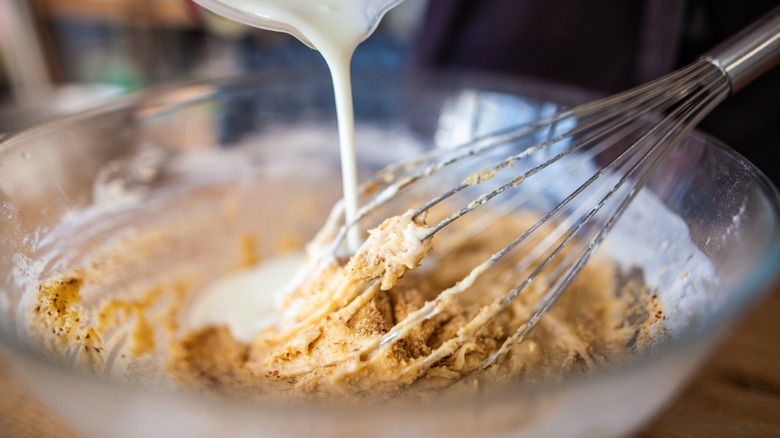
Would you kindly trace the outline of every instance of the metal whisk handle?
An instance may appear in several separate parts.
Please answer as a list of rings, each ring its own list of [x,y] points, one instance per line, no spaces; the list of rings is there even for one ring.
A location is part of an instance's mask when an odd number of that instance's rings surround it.
[[[780,6],[776,8],[745,29],[706,53],[702,57],[721,69],[730,81],[732,94],[745,86],[753,80],[773,67],[780,62]]]

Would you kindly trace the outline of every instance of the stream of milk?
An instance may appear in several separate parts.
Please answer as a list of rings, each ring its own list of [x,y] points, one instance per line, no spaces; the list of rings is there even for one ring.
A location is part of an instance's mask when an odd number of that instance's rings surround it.
[[[338,123],[345,218],[346,224],[354,221],[358,208],[358,189],[353,102],[350,69],[352,57],[358,45],[372,34],[385,12],[402,0],[195,0],[201,5],[221,15],[259,28],[284,31],[292,34],[308,45],[318,50],[328,65],[332,78]],[[194,305],[189,317],[191,325],[197,327],[226,324],[237,338],[248,342],[256,332],[269,322],[273,306],[273,297],[293,275],[302,258],[270,260],[248,272],[233,278],[225,278],[211,285]],[[352,227],[347,234],[346,243],[350,252],[354,252],[360,244],[359,227]]]
[[[338,122],[344,206],[346,223],[353,221],[358,211],[357,167],[356,162],[354,117],[350,68],[352,56],[358,45],[372,34],[385,12],[402,0],[196,0],[202,5],[229,18],[236,19],[259,28],[289,32],[320,52],[328,65],[332,78]],[[353,253],[360,243],[358,227],[352,227],[347,236],[348,249]]]

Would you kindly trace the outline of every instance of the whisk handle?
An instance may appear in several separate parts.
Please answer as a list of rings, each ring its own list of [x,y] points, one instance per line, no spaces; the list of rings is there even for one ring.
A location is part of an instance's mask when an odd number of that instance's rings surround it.
[[[706,53],[702,57],[721,69],[730,81],[732,94],[745,86],[753,80],[773,67],[780,61],[780,6],[776,8],[740,32]]]

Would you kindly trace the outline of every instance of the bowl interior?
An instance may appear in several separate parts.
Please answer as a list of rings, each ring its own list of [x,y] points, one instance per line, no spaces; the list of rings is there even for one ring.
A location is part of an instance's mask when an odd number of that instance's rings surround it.
[[[3,343],[15,356],[40,364],[38,339],[25,316],[40,280],[78,269],[99,268],[105,275],[81,289],[81,305],[93,312],[83,324],[100,324],[100,305],[106,297],[121,293],[129,301],[140,300],[154,287],[161,297],[147,311],[163,312],[182,297],[182,290],[195,290],[217,277],[267,258],[300,251],[318,230],[331,207],[340,197],[337,137],[330,84],[321,77],[269,76],[188,84],[154,91],[87,113],[50,123],[7,138],[0,146],[0,206],[4,225],[0,231],[0,305]],[[772,282],[780,253],[778,194],[756,168],[728,148],[702,133],[694,133],[671,152],[617,223],[598,251],[618,262],[624,275],[641,279],[663,304],[663,316],[651,332],[650,356],[620,372],[647,373],[645,365],[669,357],[684,357],[689,362],[667,386],[632,416],[616,422],[615,431],[625,431],[650,413],[677,385],[703,354],[696,345],[708,345]],[[435,148],[446,147],[589,98],[587,94],[548,84],[466,76],[406,79],[360,78],[354,86],[361,176],[365,179],[389,163]],[[165,371],[165,338],[150,346],[157,353],[132,360],[125,356],[133,333],[118,329],[105,335],[116,343],[107,360],[107,376],[120,375],[149,386],[170,387]],[[564,198],[580,180],[573,178],[527,204],[542,211]],[[619,371],[600,375],[601,385],[618,385]],[[90,382],[126,401],[118,385]],[[442,185],[421,186],[415,195],[425,200]],[[514,390],[498,398],[504,402],[530,399]],[[164,336],[177,336],[183,327],[155,327]],[[59,397],[85,384],[73,376],[73,386],[59,389]],[[51,378],[64,371],[56,367],[35,368]],[[70,346],[61,359],[73,362],[79,357]],[[93,425],[81,413],[72,414],[86,429]],[[128,311],[130,322],[139,323],[143,316]],[[505,427],[520,429],[525,420]],[[578,400],[570,394],[554,400]],[[539,415],[551,424],[555,415]]]

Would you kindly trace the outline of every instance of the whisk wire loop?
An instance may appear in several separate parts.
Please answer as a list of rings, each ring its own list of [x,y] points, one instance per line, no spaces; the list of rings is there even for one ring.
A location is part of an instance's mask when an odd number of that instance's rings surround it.
[[[388,354],[388,349],[426,321],[452,308],[457,299],[500,263],[514,263],[511,268],[518,280],[512,289],[491,297],[455,333],[426,354],[408,361],[398,376],[419,374],[450,356],[472,339],[534,283],[541,282],[540,295],[530,304],[528,317],[513,332],[506,335],[498,348],[488,352],[481,369],[489,367],[527,337],[571,285],[634,199],[645,187],[656,169],[706,115],[733,91],[735,82],[740,86],[766,68],[770,61],[745,62],[745,57],[756,52],[776,63],[780,57],[780,47],[761,41],[776,41],[780,32],[780,11],[780,7],[758,29],[748,32],[748,36],[675,72],[625,92],[589,103],[560,110],[531,122],[476,136],[469,141],[452,147],[435,149],[415,159],[387,167],[361,188],[363,196],[373,195],[358,212],[356,219],[341,226],[331,246],[333,252],[340,246],[348,229],[360,225],[368,214],[404,194],[418,183],[447,169],[477,168],[451,187],[432,197],[413,212],[417,217],[437,207],[451,206],[471,188],[485,186],[489,188],[431,226],[420,240],[430,239],[462,217],[504,194],[506,202],[495,209],[506,216],[538,196],[563,187],[568,190],[527,228],[476,266],[464,277],[415,310],[408,313],[383,335],[371,338],[353,354],[361,361]],[[342,297],[342,307],[351,309],[376,290],[375,283],[368,282],[362,290]],[[471,232],[479,232],[489,225],[474,221],[478,226]],[[497,216],[486,214],[486,221]]]
[[[676,87],[673,93],[654,93],[654,97],[667,94],[662,103],[668,103],[672,96],[681,93],[686,95],[683,103],[678,100],[666,105],[671,110],[655,125],[641,118],[660,110],[661,102],[654,102],[650,108],[639,110],[628,121],[617,125],[634,131],[649,126],[637,139],[614,159],[596,171],[590,178],[514,240],[494,254],[486,261],[473,269],[470,274],[400,322],[374,345],[369,345],[361,354],[385,347],[401,338],[415,326],[441,312],[452,304],[455,296],[466,290],[483,274],[524,241],[563,212],[568,205],[582,196],[595,182],[614,180],[605,176],[615,173],[615,169],[626,163],[629,167],[606,190],[595,205],[580,204],[579,209],[586,211],[574,223],[565,225],[566,233],[548,239],[559,242],[527,277],[507,294],[486,305],[465,325],[459,329],[457,336],[445,342],[429,354],[408,366],[405,372],[417,372],[452,354],[458,347],[471,338],[525,289],[567,248],[577,242],[584,242],[582,249],[571,251],[549,281],[551,285],[528,321],[509,337],[498,350],[490,354],[484,363],[484,367],[490,366],[515,343],[521,341],[547,312],[571,283],[655,168],[665,156],[691,129],[681,129],[696,122],[727,95],[728,88],[719,71],[702,64],[690,69],[688,78]],[[544,167],[551,165],[594,139],[590,138],[584,142],[577,143],[568,150],[478,198],[443,222],[445,226],[466,212],[474,210],[503,191],[515,186]],[[586,227],[628,181],[634,181],[633,185],[601,228]],[[586,228],[596,230],[581,238],[577,235]],[[704,78],[714,86],[706,87],[700,85]],[[437,225],[431,235],[443,227]],[[675,74],[675,81],[681,80]],[[553,143],[549,140],[541,144]]]

